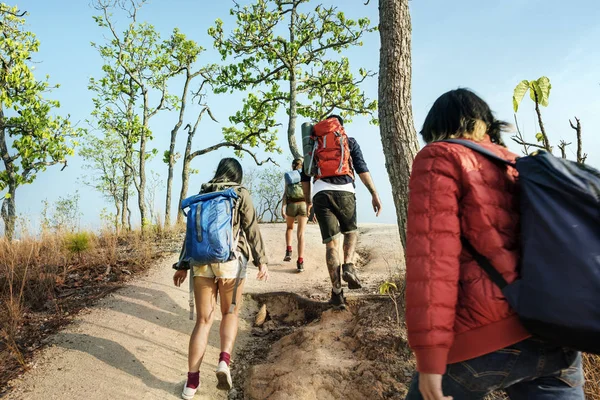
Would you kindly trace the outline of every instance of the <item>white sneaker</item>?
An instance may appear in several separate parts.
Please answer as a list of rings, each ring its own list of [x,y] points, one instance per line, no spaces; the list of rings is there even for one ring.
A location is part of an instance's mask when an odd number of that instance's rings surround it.
[[[217,368],[216,372],[217,380],[218,380],[217,389],[222,390],[228,391],[232,389],[232,380],[229,367],[225,361],[220,361]]]
[[[182,393],[182,398],[186,400],[192,400],[196,394],[197,388],[195,389],[191,388],[187,386],[187,380]]]

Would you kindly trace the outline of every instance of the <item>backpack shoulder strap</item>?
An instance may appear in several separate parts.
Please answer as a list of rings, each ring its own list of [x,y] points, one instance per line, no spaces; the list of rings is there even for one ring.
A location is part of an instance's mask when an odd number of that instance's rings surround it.
[[[461,145],[487,157],[488,158],[501,164],[515,167],[515,163],[500,157],[491,151],[471,141],[463,139],[447,139],[442,141],[443,142],[456,144]]]
[[[461,241],[464,249],[468,251],[478,264],[486,273],[493,283],[497,285],[502,291],[508,284],[504,278],[495,268],[488,259],[476,250],[472,245],[465,237],[461,237]]]

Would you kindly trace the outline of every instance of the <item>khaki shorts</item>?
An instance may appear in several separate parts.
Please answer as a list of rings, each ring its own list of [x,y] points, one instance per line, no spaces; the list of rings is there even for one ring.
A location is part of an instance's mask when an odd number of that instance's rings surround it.
[[[225,263],[211,264],[199,266],[194,266],[194,277],[201,277],[219,279],[236,279],[238,276],[238,271],[240,279],[245,279],[247,274],[247,261],[244,256],[240,256],[240,258]]]
[[[297,202],[295,203],[288,203],[286,207],[286,215],[289,217],[297,218],[298,217],[307,217],[307,210],[306,203],[304,202]]]

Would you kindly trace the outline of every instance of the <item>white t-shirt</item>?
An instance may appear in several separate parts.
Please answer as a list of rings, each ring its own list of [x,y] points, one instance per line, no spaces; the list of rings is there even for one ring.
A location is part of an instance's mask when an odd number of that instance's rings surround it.
[[[346,192],[355,193],[355,188],[354,183],[350,182],[350,183],[340,185],[338,184],[331,184],[320,179],[315,181],[313,185],[313,198],[318,193],[322,191],[342,191]]]

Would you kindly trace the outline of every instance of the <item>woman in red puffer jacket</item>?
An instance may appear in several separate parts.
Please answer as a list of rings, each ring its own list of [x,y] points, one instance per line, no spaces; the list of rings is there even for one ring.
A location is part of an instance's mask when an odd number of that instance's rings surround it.
[[[507,124],[495,119],[488,105],[470,90],[460,89],[445,93],[436,101],[426,117],[421,133],[427,145],[419,152],[413,164],[410,185],[406,257],[407,261],[406,318],[410,345],[416,355],[418,372],[412,383],[407,399],[478,399],[497,389],[504,389],[512,399],[583,399],[581,357],[579,353],[554,346],[534,338],[525,330],[499,290],[461,244],[461,236],[467,239],[477,251],[486,256],[510,284],[518,277],[519,241],[519,225],[517,172],[512,168],[498,165],[481,155],[463,146],[442,141],[451,138],[460,138],[474,141],[503,158],[513,160],[517,157],[505,147],[500,135]]]

